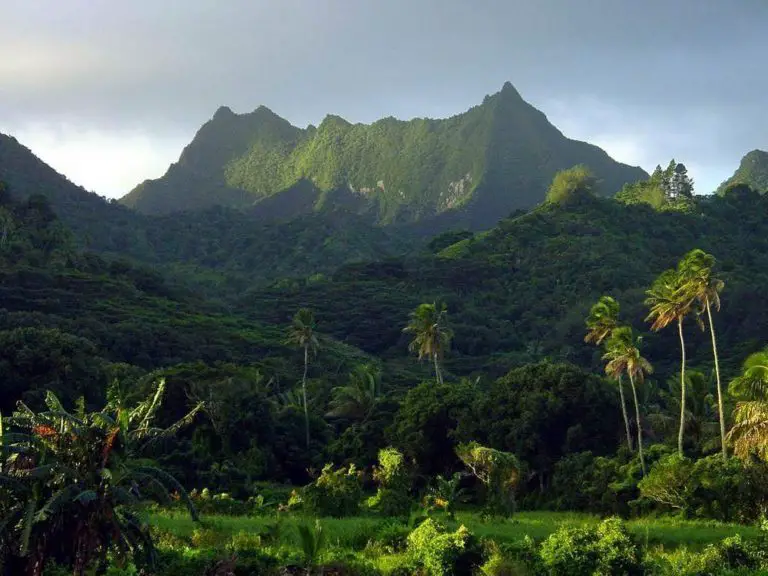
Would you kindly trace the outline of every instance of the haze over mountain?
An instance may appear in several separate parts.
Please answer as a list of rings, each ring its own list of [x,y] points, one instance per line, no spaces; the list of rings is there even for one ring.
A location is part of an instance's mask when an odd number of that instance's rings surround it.
[[[298,129],[263,106],[249,114],[237,115],[224,106],[202,128],[162,178],[144,182],[121,200],[123,204],[151,215],[205,208],[214,204],[245,208],[271,197],[273,204],[281,204],[281,196],[303,180],[310,181],[315,209],[336,205],[371,214],[376,222],[385,224],[421,221],[450,212],[462,214],[464,223],[473,228],[487,228],[514,209],[530,208],[541,201],[554,173],[580,163],[589,166],[601,181],[600,192],[612,196],[624,184],[648,177],[645,171],[616,162],[598,147],[566,138],[542,113],[524,101],[509,81],[500,91],[466,112],[441,120],[419,118],[408,121],[385,118],[371,124],[352,124],[337,116],[328,115],[319,126]]]

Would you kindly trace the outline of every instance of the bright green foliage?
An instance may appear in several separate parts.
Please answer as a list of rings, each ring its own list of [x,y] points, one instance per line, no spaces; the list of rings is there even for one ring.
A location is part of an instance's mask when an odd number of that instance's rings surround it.
[[[170,504],[170,490],[185,502],[194,518],[197,513],[184,488],[170,475],[145,458],[146,454],[157,442],[169,438],[194,418],[199,406],[168,429],[156,428],[155,421],[165,390],[165,383],[160,379],[151,395],[137,404],[129,403],[112,389],[107,404],[101,411],[89,413],[81,402],[75,414],[68,412],[52,392],[46,396],[47,411],[35,412],[20,401],[17,411],[0,426],[0,539],[2,546],[1,568],[4,563],[10,573],[38,574],[47,561],[54,560],[73,566],[75,575],[81,575],[85,570],[105,563],[107,554],[112,552],[121,557],[130,555],[137,564],[154,564],[155,552],[149,527],[138,514],[137,508],[145,499]]]
[[[588,167],[580,165],[558,172],[555,176],[548,190],[545,198],[546,202],[562,205],[566,205],[579,199],[585,196],[594,195],[596,186],[596,179]]]
[[[488,513],[494,515],[509,516],[514,512],[515,504],[515,493],[522,474],[522,467],[518,459],[513,454],[497,450],[480,445],[476,441],[457,446],[456,451],[459,458],[478,480],[486,487],[486,509]]]
[[[299,536],[305,565],[310,568],[315,566],[325,545],[326,534],[319,520],[316,520],[313,528],[303,524],[296,525]]]
[[[644,573],[641,551],[638,545],[628,533],[622,521],[617,518],[611,518],[604,521],[596,527],[561,528],[545,540],[540,549],[540,558],[546,574],[550,576],[589,576],[640,575]]]
[[[686,167],[672,159],[665,170],[658,165],[649,179],[625,185],[616,195],[617,200],[628,205],[647,204],[657,210],[675,210],[686,211],[690,209],[693,204],[693,181],[688,177]]]
[[[462,525],[454,532],[447,532],[444,527],[432,519],[428,518],[421,523],[408,537],[408,551],[416,563],[423,568],[431,576],[458,576],[472,573],[480,564],[482,556],[478,541],[466,527]]]
[[[760,150],[753,150],[745,155],[742,159],[739,166],[731,178],[722,183],[717,190],[717,194],[724,195],[730,186],[737,185],[745,185],[762,194],[768,191],[768,152]]]
[[[374,479],[379,484],[376,495],[369,499],[368,506],[385,516],[400,516],[407,515],[413,505],[410,493],[411,481],[405,462],[403,454],[395,448],[389,447],[379,451],[378,459],[379,463],[374,469]]]
[[[334,469],[333,464],[326,464],[323,468],[319,477],[310,484],[304,487],[301,492],[301,499],[305,510],[309,513],[318,516],[342,517],[354,515],[358,511],[362,495],[362,488],[359,472],[353,465]]]

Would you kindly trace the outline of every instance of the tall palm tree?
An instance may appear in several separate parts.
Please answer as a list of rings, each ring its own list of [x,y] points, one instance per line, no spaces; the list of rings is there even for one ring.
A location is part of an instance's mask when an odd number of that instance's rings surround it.
[[[681,289],[691,297],[696,299],[700,306],[697,315],[697,320],[702,312],[706,312],[711,336],[716,380],[718,407],[722,453],[724,459],[727,458],[727,449],[722,389],[715,331],[712,314],[712,308],[719,312],[721,306],[720,293],[724,287],[724,282],[712,275],[712,269],[715,264],[715,257],[699,249],[694,249],[685,255],[680,265],[683,278]],[[700,326],[704,329],[704,324],[700,321]]]
[[[729,391],[738,401],[733,414],[734,424],[728,435],[728,440],[732,442],[735,454],[744,459],[754,452],[764,460],[768,460],[768,348],[749,356],[743,364],[742,374],[731,382],[729,386]]]
[[[636,385],[644,383],[645,375],[653,372],[651,364],[641,355],[639,350],[640,338],[635,336],[631,327],[627,326],[621,326],[614,329],[606,345],[607,350],[603,357],[607,362],[605,370],[608,375],[617,379],[623,374],[628,375],[634,401],[636,416],[638,453],[644,475],[646,470],[643,452],[642,433],[642,427]]]
[[[352,420],[366,421],[379,401],[381,372],[375,365],[365,364],[356,367],[350,374],[348,383],[343,386],[332,388],[332,397],[326,417],[333,418],[344,418]]]
[[[652,321],[651,327],[652,331],[658,331],[666,327],[673,322],[677,323],[679,337],[681,349],[681,386],[680,423],[678,435],[678,453],[683,456],[683,443],[685,423],[685,408],[686,392],[685,379],[686,357],[683,323],[684,318],[691,312],[694,302],[690,295],[681,290],[682,282],[682,276],[678,270],[670,269],[663,272],[654,282],[651,288],[646,292],[647,296],[645,303],[651,309],[645,321]]]
[[[288,341],[302,349],[304,354],[304,367],[302,381],[302,390],[303,408],[305,420],[306,444],[308,449],[310,444],[310,431],[307,396],[307,379],[308,373],[310,352],[315,355],[319,347],[319,341],[316,332],[316,324],[313,312],[307,308],[301,308],[296,313],[293,318],[289,333]]]
[[[618,320],[620,308],[618,303],[613,297],[603,295],[599,298],[597,303],[592,306],[586,321],[587,332],[584,338],[585,342],[600,345],[610,336],[613,331],[618,325]],[[616,381],[620,396],[620,400],[621,408],[629,450],[633,451],[632,439],[623,388],[623,381],[621,375]]]
[[[453,332],[447,326],[447,309],[445,304],[422,303],[410,315],[410,321],[402,331],[413,335],[413,339],[409,345],[409,351],[418,353],[418,359],[428,358],[433,361],[436,379],[439,385],[443,383],[442,373],[440,367],[440,361],[449,347]]]

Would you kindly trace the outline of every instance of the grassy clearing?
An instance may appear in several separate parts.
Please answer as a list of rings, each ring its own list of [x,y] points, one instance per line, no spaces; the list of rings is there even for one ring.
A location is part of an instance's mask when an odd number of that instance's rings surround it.
[[[758,537],[757,527],[706,521],[687,521],[670,518],[644,518],[626,522],[628,529],[640,542],[648,547],[660,546],[666,549],[686,548],[696,550],[729,536],[738,534],[747,539]],[[543,539],[563,525],[574,526],[599,523],[599,517],[581,514],[546,512],[522,512],[507,520],[483,521],[476,512],[458,513],[456,522],[445,522],[450,526],[466,525],[472,532],[482,538],[492,539],[500,543],[510,543],[522,540],[527,535],[538,541]],[[248,533],[261,533],[275,524],[275,516],[260,516],[238,517],[214,515],[204,517],[202,525],[195,524],[186,514],[179,512],[163,512],[151,514],[150,522],[161,531],[183,538],[189,538],[196,529],[205,528],[215,531],[225,537],[243,532]],[[328,545],[361,551],[383,525],[393,521],[374,517],[353,517],[340,519],[326,518],[321,521],[327,536]],[[280,542],[288,546],[299,546],[296,525],[312,523],[314,519],[290,515],[281,519]]]

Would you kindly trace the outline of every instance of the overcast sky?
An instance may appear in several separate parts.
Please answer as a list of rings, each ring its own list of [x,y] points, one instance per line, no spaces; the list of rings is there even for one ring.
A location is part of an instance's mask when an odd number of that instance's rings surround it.
[[[121,196],[143,179],[160,176],[198,129],[221,104],[243,113],[263,104],[299,126],[318,122],[329,112],[363,123],[388,115],[404,118],[419,116],[441,117],[461,112],[510,80],[525,99],[543,111],[567,136],[602,145],[614,158],[649,169],[674,157],[688,166],[701,193],[711,191],[734,170],[743,154],[754,148],[768,149],[768,115],[765,104],[768,91],[768,0],[130,0],[0,0],[0,131],[11,134],[75,182],[106,196]]]

